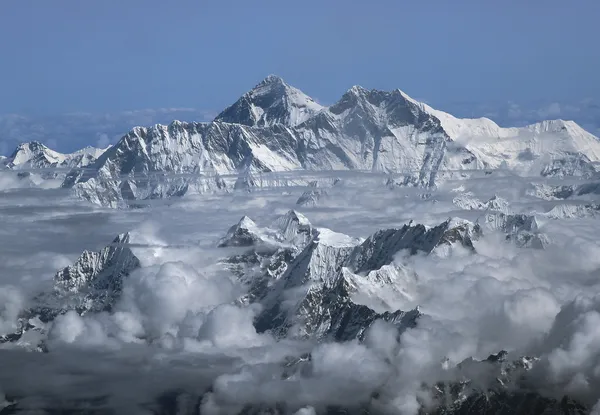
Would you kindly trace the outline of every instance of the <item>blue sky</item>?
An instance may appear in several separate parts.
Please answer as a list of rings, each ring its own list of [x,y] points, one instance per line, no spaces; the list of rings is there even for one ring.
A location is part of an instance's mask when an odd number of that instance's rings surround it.
[[[493,1],[471,0],[349,0],[257,1],[145,0],[21,0],[0,2],[0,95],[0,113],[50,114],[79,111],[117,111],[146,108],[192,107],[212,112],[222,109],[268,74],[275,73],[324,103],[335,102],[353,84],[382,89],[400,88],[415,97],[442,106],[448,102],[525,101],[541,99],[556,101],[600,97],[600,24],[600,0],[513,0]]]

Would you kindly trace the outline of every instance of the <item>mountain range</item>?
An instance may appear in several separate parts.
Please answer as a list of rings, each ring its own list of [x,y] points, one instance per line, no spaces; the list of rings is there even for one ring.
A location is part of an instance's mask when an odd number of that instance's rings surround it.
[[[249,191],[262,186],[300,184],[309,186],[295,206],[313,206],[329,196],[327,191],[341,184],[330,177],[341,171],[380,173],[389,187],[415,187],[423,191],[418,197],[430,198],[430,191],[450,179],[467,179],[475,173],[493,174],[497,171],[538,179],[596,178],[596,163],[600,161],[600,140],[571,121],[547,121],[520,128],[502,128],[488,119],[459,119],[414,100],[400,90],[385,92],[353,86],[333,105],[325,107],[276,76],[269,76],[209,122],[180,122],[135,128],[107,149],[86,148],[71,154],[60,154],[37,142],[20,144],[10,157],[0,160],[4,171],[17,174],[23,181],[37,174],[43,179],[57,179],[80,198],[98,205],[115,208],[139,207],[149,200],[184,196],[189,193]],[[411,222],[400,226],[381,229],[362,239],[317,226],[296,209],[272,218],[271,223],[259,223],[246,215],[226,229],[213,246],[220,254],[219,264],[247,290],[234,301],[235,307],[258,307],[252,323],[257,333],[268,333],[278,340],[289,339],[318,342],[365,342],[365,333],[379,320],[395,328],[398,337],[427,317],[418,306],[400,307],[415,298],[417,272],[406,258],[444,258],[456,249],[466,255],[477,255],[477,241],[488,233],[500,234],[511,249],[544,250],[550,243],[535,214],[516,213],[508,201],[496,195],[485,202],[459,187],[451,203],[464,211],[476,212],[476,221],[452,217],[431,226]],[[131,275],[144,266],[140,258],[144,243],[125,231],[97,252],[84,251],[74,263],[57,271],[48,290],[37,293],[20,313],[14,331],[0,335],[0,344],[51,353],[45,342],[56,317],[69,314],[106,316],[113,312]],[[534,413],[581,414],[588,409],[566,397],[561,402],[521,388],[522,381],[538,361],[532,356],[510,356],[501,350],[484,360],[467,359],[454,368],[463,380],[424,384],[433,397],[431,414]],[[537,184],[529,190],[537,199],[553,200],[600,193],[599,186],[594,182],[574,185]],[[311,376],[311,354],[289,357],[282,365],[281,378]],[[576,207],[558,207],[544,214],[543,218],[595,216],[600,209],[596,203]],[[321,413],[377,413],[381,395],[375,390],[361,408],[328,408]],[[184,397],[178,392],[173,403],[164,404],[157,413],[176,413],[163,407],[192,402],[182,413],[195,413],[202,395]],[[278,408],[250,405],[239,414],[286,413]],[[483,374],[494,380],[483,388],[472,381]],[[152,344],[154,339],[140,336],[135,342]],[[307,173],[329,173],[316,178]]]
[[[221,113],[211,122],[196,123],[174,121],[168,125],[136,127],[107,149],[85,149],[69,155],[57,153],[37,142],[21,144],[11,156],[2,161],[6,168],[20,170],[60,167],[67,169],[62,186],[73,190],[79,197],[100,205],[112,207],[137,205],[140,201],[178,196],[191,192],[208,192],[262,186],[256,175],[314,171],[356,170],[391,174],[403,185],[434,187],[448,178],[465,177],[475,170],[506,169],[517,174],[544,177],[593,177],[596,173],[596,163],[600,161],[600,140],[573,122],[560,120],[546,121],[520,128],[502,128],[489,119],[459,119],[415,100],[399,90],[389,92],[352,87],[333,105],[324,107],[298,89],[271,75]],[[284,182],[309,184],[307,180],[286,178]]]
[[[393,309],[398,299],[411,299],[415,276],[414,271],[397,260],[397,255],[445,255],[446,249],[465,248],[475,254],[474,242],[484,233],[498,228],[508,236],[521,232],[528,232],[535,228],[530,218],[500,213],[503,225],[482,226],[462,220],[450,219],[433,227],[410,223],[399,228],[381,230],[365,239],[357,239],[323,228],[313,226],[305,216],[291,209],[267,226],[261,226],[246,216],[229,229],[216,244],[223,252],[222,262],[249,290],[236,301],[241,308],[258,303],[262,311],[255,318],[254,325],[258,333],[268,332],[277,338],[313,339],[322,342],[364,341],[366,332],[378,319],[396,327],[399,336],[407,329],[414,328],[424,315],[417,307],[411,310]],[[135,237],[127,233],[117,236],[109,245],[97,252],[84,251],[76,261],[55,274],[52,288],[35,296],[31,301],[32,306],[22,312],[14,332],[0,336],[0,342],[33,351],[51,353],[45,342],[55,318],[70,312],[85,315],[110,312],[118,302],[129,275],[141,267],[138,257]],[[474,415],[491,411],[508,410],[518,414],[551,413],[570,415],[586,413],[586,407],[567,398],[560,402],[531,392],[525,393],[517,388],[521,378],[535,366],[536,358],[526,357],[508,359],[505,350],[482,361],[467,359],[455,368],[466,381],[456,383],[428,385],[434,399],[430,413]],[[282,367],[282,379],[310,376],[311,356],[303,355],[289,358]],[[378,396],[374,395],[360,407],[330,407],[323,413],[378,414]],[[185,392],[176,392],[178,411],[174,412],[164,402],[158,404],[164,413],[196,414],[194,403],[202,400],[202,394],[190,397],[189,407],[179,408],[187,400]],[[479,378],[486,372],[498,382],[483,391],[470,384],[469,377],[475,372]],[[257,414],[276,410],[259,406],[248,406],[240,414]],[[20,397],[14,397],[8,409],[19,402]],[[138,341],[153,341],[142,337]],[[296,292],[290,299],[289,292]]]

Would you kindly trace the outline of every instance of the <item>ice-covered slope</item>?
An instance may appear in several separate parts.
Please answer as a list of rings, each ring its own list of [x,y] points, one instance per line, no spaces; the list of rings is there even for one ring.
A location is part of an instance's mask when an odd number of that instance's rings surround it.
[[[140,200],[180,196],[190,191],[203,192],[224,189],[244,189],[265,185],[255,178],[256,173],[301,170],[360,170],[395,173],[401,185],[434,186],[446,178],[463,176],[475,169],[507,168],[524,175],[555,177],[592,175],[596,171],[592,163],[600,160],[600,141],[574,123],[559,120],[540,123],[524,128],[502,128],[487,119],[458,119],[414,100],[399,90],[388,92],[352,87],[332,106],[325,108],[310,104],[310,99],[278,78],[271,75],[210,123],[184,123],[176,121],[167,126],[157,125],[148,128],[136,127],[90,166],[91,172],[75,171],[64,181],[64,187],[73,187],[82,198],[107,206],[131,205]]]
[[[556,120],[545,121],[520,128],[502,128],[487,118],[473,119],[458,119],[449,114],[431,108],[421,103],[423,109],[440,120],[444,129],[456,143],[462,145],[473,153],[490,168],[507,168],[525,175],[540,175],[548,177],[583,176],[592,176],[596,171],[592,163],[600,161],[600,140],[572,121]]]
[[[270,75],[250,91],[245,94],[237,101],[218,115],[214,120],[224,122],[263,127],[279,124],[292,127],[302,123],[324,108],[298,89],[287,84],[278,76]]]

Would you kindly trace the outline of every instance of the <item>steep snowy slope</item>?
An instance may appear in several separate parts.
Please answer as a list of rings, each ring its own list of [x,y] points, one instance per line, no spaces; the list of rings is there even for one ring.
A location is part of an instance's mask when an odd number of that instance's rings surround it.
[[[243,124],[243,125],[265,127],[280,124],[291,127],[297,126],[324,108],[298,89],[287,84],[281,78],[271,74],[250,91],[245,94],[237,101],[218,115],[214,121]]]

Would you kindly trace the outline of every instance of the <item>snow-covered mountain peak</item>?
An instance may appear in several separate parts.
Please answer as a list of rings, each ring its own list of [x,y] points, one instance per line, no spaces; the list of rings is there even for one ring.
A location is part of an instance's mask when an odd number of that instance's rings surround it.
[[[302,226],[309,226],[310,222],[304,215],[294,210],[289,210],[287,213],[276,220],[276,223],[280,229],[284,230],[288,228],[292,222]]]
[[[297,126],[324,108],[298,89],[289,85],[280,77],[273,75],[269,75],[232,105],[218,115],[214,120],[224,122],[241,124],[251,126],[268,127],[276,124],[280,124],[290,127]]]
[[[422,106],[424,108],[429,107],[423,103],[414,99],[411,97],[406,93],[397,87],[393,92],[396,94],[400,95],[403,99],[412,103],[416,105]]]
[[[290,210],[284,215],[278,218],[273,225],[273,229],[277,231],[279,238],[282,242],[291,244],[294,246],[302,248],[312,240],[313,240],[316,234],[316,231],[306,217],[300,213],[294,210]]]
[[[371,91],[370,91],[360,86],[356,85],[348,89],[337,102],[328,108],[329,112],[338,115],[343,113],[346,111],[355,107],[364,107],[368,106],[369,96]]]
[[[246,216],[243,216],[237,224],[232,226],[228,231],[225,237],[220,240],[218,246],[221,247],[246,247],[251,246],[262,240],[261,236],[261,232],[256,223]]]
[[[270,74],[258,84],[257,83],[257,88],[262,86],[275,85],[279,85],[283,86],[287,85],[284,80],[280,77],[274,74]]]
[[[242,217],[238,223],[230,228],[225,236],[218,243],[218,247],[259,247],[263,248],[268,247],[290,247],[296,249],[302,249],[311,241],[315,238],[317,232],[305,216],[291,209],[290,211],[276,219],[269,227],[259,227],[253,220],[246,216]]]
[[[37,141],[32,141],[28,142],[20,143],[16,148],[13,153],[10,157],[14,157],[18,153],[24,151],[42,151],[46,149],[48,149],[48,147],[41,143]]]
[[[265,186],[281,186],[281,181],[262,177],[262,173],[285,172],[300,170],[362,170],[401,174],[398,180],[400,186],[436,186],[449,177],[468,177],[472,171],[484,169],[510,169],[518,174],[548,177],[589,176],[595,174],[595,162],[600,161],[600,140],[570,121],[551,121],[521,128],[502,128],[489,119],[460,119],[415,100],[401,90],[382,91],[353,86],[332,106],[324,108],[277,76],[269,76],[209,123],[194,123],[175,121],[168,125],[135,128],[102,155],[89,171],[69,174],[62,187],[72,187],[79,196],[95,203],[113,207],[137,205],[137,201],[179,196],[191,192],[211,192],[229,189],[242,190]],[[314,205],[326,191],[311,189],[297,201],[300,206]]]
[[[50,149],[42,143],[35,141],[23,143],[18,145],[10,157],[12,160],[11,164],[15,166],[24,164],[33,159],[39,159],[40,163],[44,159],[49,164],[62,162],[64,159],[64,155]]]
[[[325,228],[317,228],[318,234],[319,235],[315,238],[315,242],[326,246],[340,248],[345,248],[354,247],[362,241],[342,233],[335,232],[329,229]]]
[[[52,150],[42,143],[35,141],[20,143],[9,157],[3,160],[3,164],[10,169],[35,169],[60,168],[71,168],[88,166],[104,153],[107,149],[100,149],[89,146],[75,152],[69,154],[65,154]]]
[[[249,229],[256,229],[256,225],[254,221],[247,216],[243,216],[240,220],[237,226],[240,228],[251,230]]]
[[[347,94],[358,96],[361,96],[367,94],[369,91],[365,88],[359,85],[353,85],[347,92]]]
[[[130,247],[130,233],[124,233],[119,235],[107,246],[98,251],[89,251],[85,250],[73,264],[58,271],[54,276],[52,289],[40,293],[32,299],[32,307],[23,311],[20,318],[21,322],[20,327],[12,336],[17,339],[26,331],[34,328],[29,322],[33,317],[44,323],[51,321],[59,315],[72,310],[81,315],[88,313],[95,313],[111,310],[120,296],[123,288],[124,280],[135,270],[141,266],[140,260],[135,256]]]
[[[343,95],[341,99],[329,108],[329,112],[341,118],[348,118],[350,123],[364,122],[376,125],[384,130],[388,127],[394,128],[400,126],[412,125],[416,127],[422,127],[428,124],[435,128],[435,124],[439,125],[439,121],[428,111],[429,107],[411,98],[399,89],[391,91],[383,91],[374,89],[368,90],[359,86],[353,86]]]

